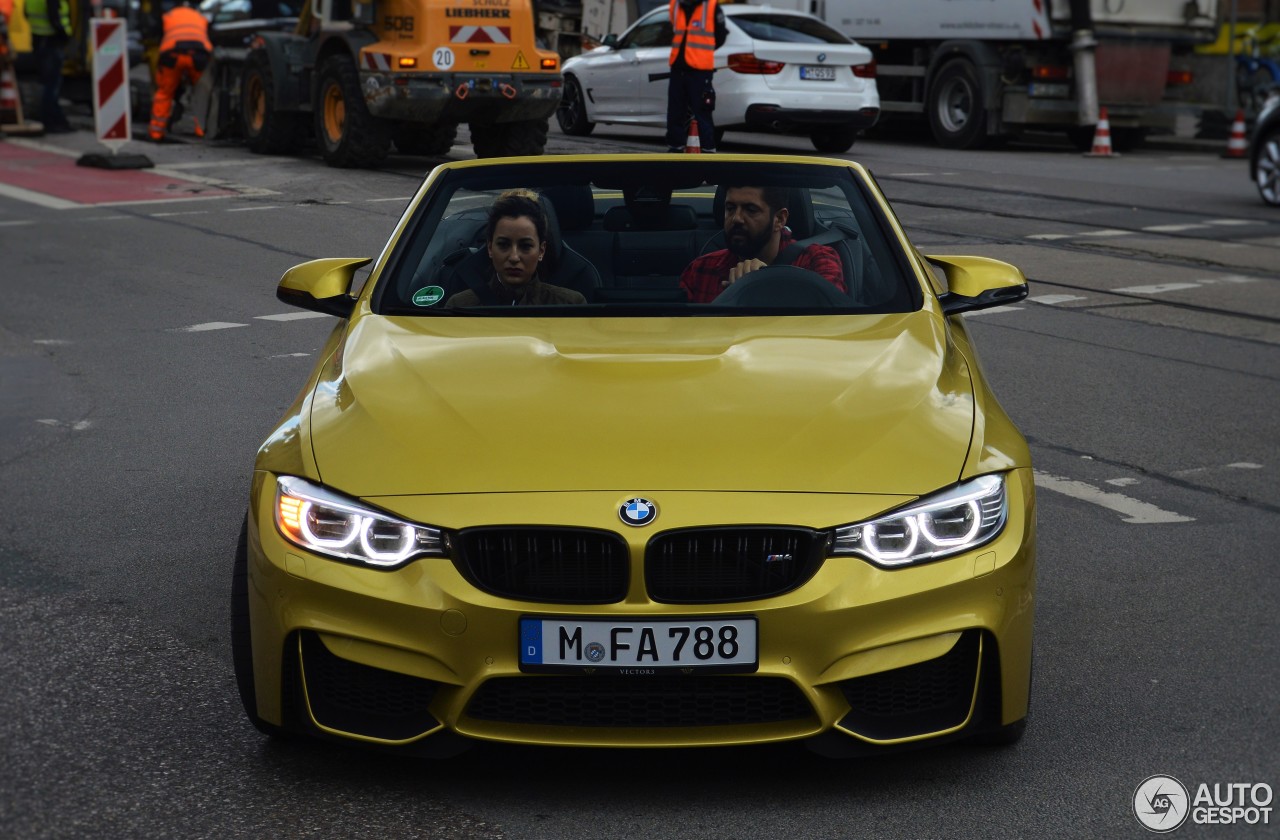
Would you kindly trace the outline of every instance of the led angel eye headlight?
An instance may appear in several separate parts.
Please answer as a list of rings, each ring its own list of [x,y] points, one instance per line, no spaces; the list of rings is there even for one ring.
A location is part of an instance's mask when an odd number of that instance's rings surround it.
[[[366,507],[315,484],[295,477],[285,476],[277,478],[276,521],[278,529],[289,541],[310,552],[381,568],[395,567],[420,556],[445,556],[445,543],[441,530],[400,520],[385,513]]]
[[[1004,476],[987,475],[954,486],[887,515],[866,522],[837,527],[831,551],[833,555],[856,554],[884,567],[898,567],[940,558],[972,549],[993,539],[1003,529],[1007,516],[1007,501]]]

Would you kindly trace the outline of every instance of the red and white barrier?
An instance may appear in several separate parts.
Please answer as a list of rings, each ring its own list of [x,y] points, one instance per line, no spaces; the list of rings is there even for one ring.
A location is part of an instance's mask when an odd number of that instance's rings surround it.
[[[116,155],[120,148],[131,140],[131,123],[126,24],[123,19],[91,18],[93,58],[93,97],[96,137]]]

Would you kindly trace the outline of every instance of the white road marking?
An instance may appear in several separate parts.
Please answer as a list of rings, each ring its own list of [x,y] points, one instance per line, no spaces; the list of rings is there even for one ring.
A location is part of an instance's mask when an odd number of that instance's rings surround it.
[[[934,173],[924,172],[903,172],[901,173],[891,173],[889,177],[929,177]]]
[[[255,316],[255,320],[262,320],[282,322],[306,319],[333,317],[324,313],[304,311],[305,312],[294,312],[263,316]]]
[[[407,196],[405,197],[396,197],[384,198],[368,199],[367,202],[371,203],[395,201],[409,201],[413,196]]]
[[[58,346],[69,345],[71,342],[67,340],[55,339],[40,339],[32,341],[35,344],[49,346]]]
[[[1243,284],[1256,282],[1256,278],[1239,275],[1224,275],[1224,276],[1200,279],[1199,283],[1209,285],[1220,283]]]
[[[1254,470],[1263,468],[1263,465],[1250,462],[1238,462],[1225,465],[1229,468]]]
[[[8,185],[0,184],[0,195],[52,209],[60,210],[81,207],[79,203],[73,202],[36,192]]]
[[[1200,287],[1201,283],[1166,283],[1150,285],[1118,288],[1110,291],[1117,293],[1123,293],[1145,295],[1154,295],[1168,292],[1198,288]]]
[[[994,308],[969,312],[962,313],[964,317],[979,316],[990,314],[996,314],[1010,312],[1020,311],[1023,307],[1015,306],[1000,306]]]
[[[1036,240],[1056,240],[1072,238],[1075,234],[1033,234],[1025,238]]]
[[[1138,479],[1130,478],[1119,478],[1108,480],[1106,483],[1116,486],[1122,487],[1135,485],[1140,483]]]
[[[225,212],[241,212],[260,211],[280,209],[280,206],[276,205],[272,205],[268,206],[257,206],[249,207],[227,208]]]
[[[1121,494],[1103,490],[1087,483],[1049,474],[1036,470],[1034,476],[1037,487],[1053,491],[1115,511],[1126,517],[1121,521],[1132,524],[1163,524],[1195,521],[1194,518],[1171,512]]]
[[[181,211],[161,213],[155,213],[147,214],[151,217],[155,218],[179,216],[200,215],[208,213],[210,211],[202,210],[197,210],[193,211]]]
[[[35,224],[35,222],[31,220],[18,220],[16,221],[8,221],[0,222],[0,227],[6,227],[21,226]]]
[[[1190,230],[1207,228],[1209,225],[1198,223],[1188,223],[1186,224],[1177,224],[1148,226],[1141,228],[1146,231],[1157,232],[1180,232]]]
[[[1031,302],[1052,306],[1073,301],[1085,300],[1085,297],[1072,295],[1041,295],[1029,298]]]
[[[82,431],[91,427],[91,421],[83,420],[72,422],[58,420],[49,418],[51,419],[39,419],[35,422],[52,427],[63,427],[68,428],[74,431]]]
[[[1214,219],[1212,220],[1206,220],[1206,224],[1225,226],[1239,226],[1265,224],[1265,222],[1258,220],[1228,219]]]
[[[268,358],[290,358],[307,357],[312,354],[306,353],[302,353],[297,353],[280,354],[271,356]]]
[[[1077,234],[1081,236],[1100,237],[1112,237],[1133,235],[1134,231],[1114,229],[1103,229],[1095,231],[1088,231]]]
[[[198,332],[218,330],[249,326],[249,324],[225,322],[208,322],[175,329],[176,332]]]

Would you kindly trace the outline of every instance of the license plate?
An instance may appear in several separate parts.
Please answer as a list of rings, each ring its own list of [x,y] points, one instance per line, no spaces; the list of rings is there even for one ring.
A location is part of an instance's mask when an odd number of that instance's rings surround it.
[[[687,670],[749,672],[757,670],[757,623],[755,617],[703,618],[671,620],[609,620],[525,617],[520,619],[521,669],[527,671],[546,671],[595,669],[613,673],[639,674]]]
[[[800,66],[800,78],[803,80],[810,80],[833,81],[836,79],[836,68],[827,66]]]

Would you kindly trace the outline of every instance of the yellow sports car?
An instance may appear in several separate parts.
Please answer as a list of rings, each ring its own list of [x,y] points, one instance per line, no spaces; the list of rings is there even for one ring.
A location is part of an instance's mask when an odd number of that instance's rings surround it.
[[[267,734],[299,733],[426,755],[446,755],[476,740],[549,745],[636,747],[730,745],[802,740],[823,754],[858,754],[962,737],[1007,744],[1022,735],[1030,696],[1036,516],[1029,449],[985,382],[962,313],[1023,299],[1028,288],[1017,268],[987,258],[919,254],[867,170],[847,161],[775,156],[617,155],[450,162],[429,173],[378,258],[327,258],[296,266],[279,281],[279,299],[339,318],[305,387],[258,453],[244,531],[235,557],[231,606],[236,677],[247,716]]]

